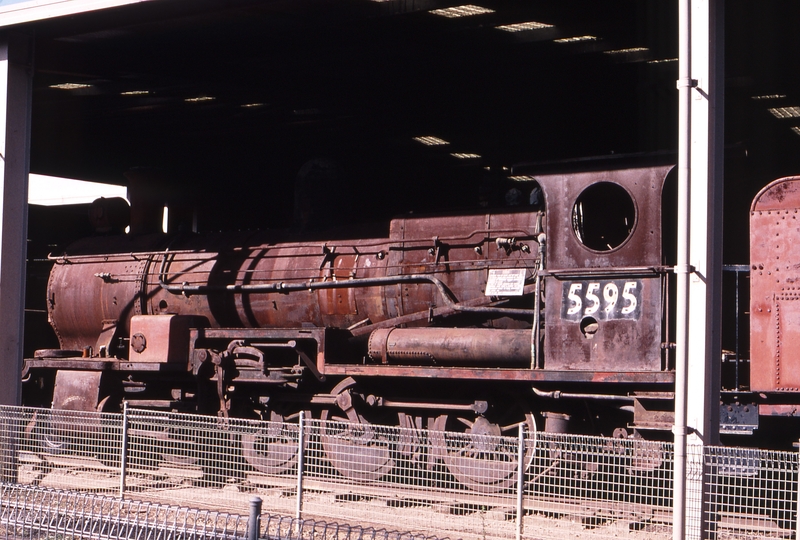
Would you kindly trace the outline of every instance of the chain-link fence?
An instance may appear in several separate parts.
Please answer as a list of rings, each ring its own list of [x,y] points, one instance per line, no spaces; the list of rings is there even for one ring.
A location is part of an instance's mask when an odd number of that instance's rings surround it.
[[[245,512],[253,496],[263,499],[266,510],[298,518],[358,522],[367,527],[409,530],[455,538],[617,538],[621,536],[671,539],[674,455],[671,443],[627,438],[606,438],[535,432],[533,422],[520,422],[518,437],[492,436],[492,430],[476,423],[459,432],[445,431],[443,418],[405,419],[402,428],[298,417],[295,422],[268,422],[126,409],[125,414],[95,414],[12,407],[0,408],[0,465],[5,481],[54,489],[73,489],[157,502]],[[689,450],[687,471],[690,493],[687,502],[687,523],[691,532],[724,538],[791,537],[797,528],[798,454],[736,448],[700,447]]]

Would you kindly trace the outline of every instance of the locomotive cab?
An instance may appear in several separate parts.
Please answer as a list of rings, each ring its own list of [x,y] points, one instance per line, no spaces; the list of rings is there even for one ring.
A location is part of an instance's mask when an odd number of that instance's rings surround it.
[[[671,167],[641,169],[628,169],[606,173],[587,173],[538,177],[548,200],[547,234],[548,238],[546,296],[549,317],[546,324],[545,347],[546,368],[554,370],[627,373],[633,383],[637,373],[658,373],[666,370],[662,349],[663,303],[666,270],[662,264],[661,213],[664,181]],[[555,201],[572,201],[572,204],[555,204]]]

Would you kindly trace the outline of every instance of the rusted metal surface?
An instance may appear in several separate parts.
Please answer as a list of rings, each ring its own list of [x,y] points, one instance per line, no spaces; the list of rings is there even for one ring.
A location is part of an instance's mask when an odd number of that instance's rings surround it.
[[[326,347],[331,335],[336,332],[332,329],[326,328],[280,329],[250,329],[246,328],[232,329],[199,328],[190,331],[190,348],[195,351],[200,351],[219,343],[228,343],[232,340],[241,340],[261,346],[278,343],[289,345],[298,353],[297,361],[302,362],[320,379],[324,377],[328,357]],[[199,363],[204,361],[204,355],[196,355],[192,360],[195,371],[200,367]]]
[[[671,399],[667,400],[663,399],[640,399],[638,398],[634,400],[634,420],[631,427],[642,429],[658,429],[667,430],[671,428],[674,423],[674,412],[671,403]]]
[[[421,328],[417,329],[378,329],[370,335],[368,354],[372,360],[386,364],[414,365],[421,364],[490,362],[494,365],[529,365],[531,357],[530,330],[470,329],[448,328]]]
[[[488,268],[512,268],[535,269],[537,212],[522,212],[393,220],[389,238],[361,239],[322,243],[299,242],[275,243],[268,232],[173,239],[170,252],[159,251],[165,240],[159,235],[138,239],[134,246],[128,237],[97,239],[76,246],[54,266],[49,289],[49,312],[63,348],[78,349],[96,344],[102,320],[118,320],[122,335],[129,336],[131,316],[142,314],[173,314],[205,317],[212,327],[246,328],[347,327],[372,324],[418,313],[427,314],[431,309],[446,305],[467,306],[484,297]],[[495,238],[514,234],[519,248],[508,251],[496,247]],[[409,281],[400,278],[421,276]],[[161,284],[174,287],[167,291]]]
[[[635,168],[597,172],[536,176],[537,180],[542,187],[546,200],[548,245],[547,268],[607,268],[658,265],[662,264],[661,255],[661,197],[664,180],[672,167]],[[611,250],[599,250],[589,249],[579,240],[574,231],[573,218],[574,203],[583,191],[599,182],[620,185],[632,198],[636,212],[631,234],[618,248]],[[613,217],[614,208],[604,208],[610,221]]]
[[[800,404],[758,404],[758,414],[764,416],[786,416],[795,417],[800,416]]]
[[[88,371],[75,371],[62,369],[57,372],[53,398],[53,408],[76,411],[97,411],[99,400],[99,392],[102,372]]]
[[[545,370],[563,370],[651,372],[662,370],[662,323],[664,311],[662,304],[663,278],[655,270],[662,262],[661,225],[661,198],[664,181],[671,167],[650,168],[536,177],[545,195],[547,206],[547,268],[561,269],[567,276],[548,276],[545,281],[547,314],[545,337]],[[585,208],[576,206],[581,195],[601,183],[612,188],[612,194],[621,193],[620,198],[629,197],[634,209],[633,223],[626,211],[605,200],[595,201],[604,207],[595,209],[594,214],[600,218],[607,212],[610,225],[619,219],[629,232],[627,238],[612,248],[604,249],[584,238],[582,243],[576,224]],[[600,227],[603,221],[597,218],[586,226]],[[647,276],[647,267],[654,271]]]
[[[26,359],[25,366],[29,369],[40,369],[44,368],[73,370],[84,371],[92,371],[96,370],[105,371],[126,371],[149,372],[161,372],[170,373],[186,371],[186,366],[177,364],[141,363],[134,363],[123,360],[111,359],[84,359],[78,357],[65,359],[47,358]]]
[[[117,321],[119,336],[131,337],[130,318],[140,314],[175,314],[205,317],[211,327],[246,328],[351,327],[363,334],[373,325],[392,328],[397,324],[427,325],[446,306],[454,313],[496,309],[492,328],[530,327],[530,319],[502,318],[498,309],[479,307],[489,301],[484,294],[489,269],[521,268],[532,278],[536,269],[537,237],[543,227],[548,237],[546,266],[568,273],[546,277],[545,355],[542,367],[546,370],[656,371],[661,369],[662,276],[654,270],[661,262],[660,228],[661,186],[669,167],[538,177],[548,203],[546,220],[533,211],[501,212],[397,219],[391,222],[389,237],[317,243],[274,241],[275,233],[254,233],[173,239],[170,251],[158,251],[164,243],[163,236],[98,239],[77,246],[54,267],[49,294],[51,319],[64,348],[94,347],[99,355],[102,321]],[[605,251],[588,248],[574,230],[575,212],[572,204],[558,204],[554,201],[575,201],[585,189],[597,184],[623,186],[635,206],[630,235],[619,247]]]
[[[134,316],[131,321],[131,328],[129,360],[133,362],[147,362],[170,363],[182,362],[186,366],[189,362],[189,334],[190,328],[203,324],[198,318],[176,315],[157,315],[153,316]]]
[[[400,377],[478,380],[543,382],[616,384],[620,383],[643,384],[663,384],[674,383],[674,371],[637,372],[572,370],[545,370],[459,367],[455,368],[439,367],[385,366],[380,365],[368,366],[353,364],[327,364],[324,372],[328,375],[346,375],[372,377]]]
[[[666,274],[661,251],[661,190],[670,166],[536,177],[547,203],[544,208],[523,206],[431,216],[407,216],[391,220],[384,234],[318,240],[279,230],[195,235],[140,234],[97,237],[80,241],[55,260],[48,288],[48,313],[63,352],[45,351],[26,362],[26,373],[52,369],[113,374],[120,396],[151,407],[182,408],[226,416],[255,407],[262,415],[292,415],[308,406],[323,415],[340,414],[349,395],[394,396],[368,403],[367,416],[382,408],[400,416],[421,410],[480,417],[495,414],[500,403],[518,402],[529,416],[538,400],[525,383],[541,383],[549,391],[584,397],[622,395],[637,388],[665,388],[675,381],[662,352]],[[413,379],[439,379],[425,388],[408,382]],[[393,378],[402,379],[405,387],[387,392]],[[97,389],[86,389],[85,399],[97,402]],[[559,406],[581,415],[568,401],[562,399]],[[354,387],[332,392],[347,380]],[[481,410],[473,408],[478,399],[487,406]]]
[[[800,177],[789,177],[774,181],[759,192],[752,203],[750,220],[751,298],[750,314],[751,328],[751,389],[755,391],[771,391],[794,392],[800,391],[800,270],[796,264],[800,257]]]

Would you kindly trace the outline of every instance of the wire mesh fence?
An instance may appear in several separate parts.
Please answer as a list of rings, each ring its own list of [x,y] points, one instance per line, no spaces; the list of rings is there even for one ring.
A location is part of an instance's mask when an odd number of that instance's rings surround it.
[[[142,501],[131,501],[108,496],[3,483],[0,487],[0,538],[7,540],[31,539],[144,540],[418,540],[436,540],[436,537],[400,532],[261,513],[261,499],[251,500],[251,513],[246,516],[222,512]]]
[[[501,436],[476,421],[466,432],[445,431],[443,418],[407,419],[400,428],[300,416],[290,421],[254,421],[129,409],[122,415],[0,407],[0,467],[4,481],[56,489],[73,489],[156,502],[244,512],[253,496],[261,497],[268,511],[307,520],[354,521],[376,530],[397,528],[456,538],[510,538],[617,537],[671,538],[674,452],[671,443],[628,438],[607,438],[536,432],[531,422],[523,421],[509,431],[522,430],[517,436]],[[725,447],[691,447],[688,456],[687,526],[698,536],[722,535],[726,538],[790,537],[797,528],[798,454]]]
[[[0,445],[2,445],[0,469],[3,482],[18,482],[23,484],[38,485],[47,477],[48,482],[68,484],[74,488],[96,491],[106,491],[119,486],[120,472],[119,466],[122,453],[121,438],[121,414],[112,414],[14,407],[2,407],[0,411]],[[76,470],[90,470],[95,473],[90,481],[83,482]]]
[[[794,452],[782,452],[741,448],[714,448],[707,448],[704,455],[705,481],[704,489],[706,509],[709,518],[706,525],[706,532],[713,535],[722,531],[736,537],[752,536],[761,537],[790,537],[797,529],[798,475],[798,454]]]
[[[129,501],[100,495],[47,489],[9,484],[4,484],[0,489],[0,537],[7,539],[51,539],[56,538],[130,540],[247,540],[248,517],[214,511],[192,509],[149,502]]]

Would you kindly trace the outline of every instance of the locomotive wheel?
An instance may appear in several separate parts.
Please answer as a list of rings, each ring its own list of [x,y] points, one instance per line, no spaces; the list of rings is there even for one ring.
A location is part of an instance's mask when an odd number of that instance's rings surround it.
[[[45,453],[53,455],[68,453],[94,457],[98,455],[103,427],[102,413],[109,399],[107,396],[96,407],[97,415],[91,411],[77,410],[62,410],[52,409],[44,412],[38,420],[34,417],[30,427],[37,430],[41,450]]]
[[[68,451],[70,447],[71,431],[67,426],[75,424],[67,422],[56,412],[46,412],[40,420],[41,424],[39,441],[42,450],[48,454],[58,455]]]
[[[198,450],[199,442],[188,427],[181,428],[180,424],[166,428],[157,437],[157,442],[156,446],[160,449],[160,457],[165,464],[181,467],[188,467],[197,465],[200,459]]]
[[[386,434],[381,432],[362,415],[356,412],[352,404],[351,390],[356,382],[349,377],[337,385],[330,393],[339,396],[337,403],[347,416],[334,416],[330,410],[322,411],[320,432],[322,446],[327,458],[339,474],[351,480],[364,483],[377,481],[392,471],[395,464],[391,454],[391,444]]]
[[[284,416],[274,411],[270,411],[270,423],[268,427],[260,429],[253,433],[246,433],[241,436],[242,452],[244,458],[250,466],[259,471],[267,474],[274,475],[285,473],[293,469],[297,463],[298,453],[297,430],[288,430],[284,422]]]
[[[449,415],[442,415],[436,418],[430,437],[432,454],[444,462],[451,474],[464,486],[474,491],[485,493],[495,493],[510,489],[517,483],[518,451],[516,442],[509,443],[503,437],[510,437],[517,433],[519,423],[504,426],[490,421],[484,417],[479,417],[473,421],[465,418],[456,418],[460,424],[466,426],[466,430],[462,433],[447,432]],[[535,432],[536,427],[532,414],[525,414],[523,423],[530,432]],[[525,451],[525,469],[532,462],[535,449],[532,444]]]

